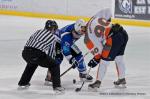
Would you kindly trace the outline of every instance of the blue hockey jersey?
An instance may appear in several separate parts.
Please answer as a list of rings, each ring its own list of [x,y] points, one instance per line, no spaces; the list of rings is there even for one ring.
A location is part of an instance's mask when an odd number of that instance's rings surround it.
[[[61,34],[61,46],[63,54],[65,55],[68,60],[70,60],[70,58],[74,57],[77,61],[81,61],[79,63],[79,67],[78,68],[79,72],[81,72],[86,71],[86,67],[84,61],[83,56],[79,48],[75,45],[75,41],[79,40],[73,37],[72,32],[74,29],[74,25],[76,24],[71,24],[66,26],[61,29],[60,29],[59,33]],[[77,54],[78,52],[78,55],[76,56],[73,55],[71,50],[73,49]]]
[[[63,52],[64,55],[66,56],[71,55],[71,48],[75,43],[76,40],[79,40],[77,39],[76,39],[73,37],[72,32],[74,29],[74,24],[71,24],[64,27],[65,28],[60,29],[61,39],[61,45]],[[79,49],[78,50],[79,52]]]

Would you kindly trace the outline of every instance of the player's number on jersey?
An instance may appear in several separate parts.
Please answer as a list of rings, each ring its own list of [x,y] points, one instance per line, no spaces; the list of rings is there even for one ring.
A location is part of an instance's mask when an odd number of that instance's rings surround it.
[[[103,18],[99,18],[98,21],[99,24],[94,28],[94,32],[97,37],[99,38],[103,36],[105,31],[106,26],[110,25],[109,24],[109,22],[108,22]]]
[[[90,52],[94,55],[99,52],[99,50],[96,46],[96,48],[95,48]]]

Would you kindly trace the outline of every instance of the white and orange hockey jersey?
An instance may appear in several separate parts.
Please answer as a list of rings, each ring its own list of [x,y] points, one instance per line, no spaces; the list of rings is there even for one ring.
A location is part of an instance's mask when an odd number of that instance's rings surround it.
[[[85,44],[90,51],[95,57],[96,58],[100,58],[103,48],[103,46],[106,42],[106,37],[107,37],[110,30],[110,24],[111,26],[110,22],[109,22],[105,20],[109,20],[112,16],[111,10],[109,9],[104,9],[100,11],[89,20],[87,24],[87,33],[85,34],[85,38],[84,40]]]

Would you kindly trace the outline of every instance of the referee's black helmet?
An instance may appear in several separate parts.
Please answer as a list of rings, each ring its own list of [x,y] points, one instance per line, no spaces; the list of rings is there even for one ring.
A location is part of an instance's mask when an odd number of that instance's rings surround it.
[[[58,25],[57,25],[56,21],[52,20],[47,20],[45,24],[45,29],[51,29],[49,30],[54,29],[54,30],[58,29]]]

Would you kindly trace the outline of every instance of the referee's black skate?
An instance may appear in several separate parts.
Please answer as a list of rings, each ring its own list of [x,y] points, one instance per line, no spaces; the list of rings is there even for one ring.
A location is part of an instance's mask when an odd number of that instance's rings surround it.
[[[101,82],[102,81],[96,80],[93,84],[89,84],[88,86],[88,90],[91,91],[97,91],[98,88],[100,88]]]
[[[116,81],[114,81],[114,84],[116,88],[126,88],[126,82],[125,78],[121,78],[123,79],[119,79]]]
[[[22,84],[18,85],[18,90],[23,90],[28,89],[31,84],[29,82],[28,84],[20,85]]]
[[[65,88],[63,87],[57,87],[53,88],[53,89],[55,93],[56,94],[61,95],[59,94],[64,94],[65,92]]]

